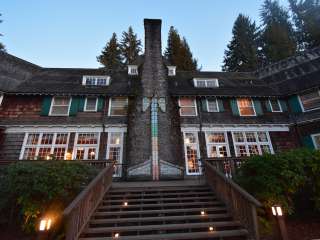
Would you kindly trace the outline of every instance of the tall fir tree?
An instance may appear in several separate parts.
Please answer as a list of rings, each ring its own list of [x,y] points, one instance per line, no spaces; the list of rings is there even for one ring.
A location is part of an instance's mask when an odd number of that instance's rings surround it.
[[[127,32],[124,31],[122,34],[122,39],[120,45],[121,54],[125,64],[129,64],[136,60],[140,53],[142,49],[141,45],[141,41],[133,31],[132,27],[130,26]]]
[[[279,5],[278,1],[274,0],[265,0],[261,12],[261,16],[263,24],[263,28],[261,37],[262,51],[265,65],[276,62],[291,56],[296,53],[297,45],[292,24],[290,21],[288,12],[286,9]]]
[[[253,71],[258,68],[258,34],[259,32],[256,26],[255,22],[251,22],[250,17],[240,14],[237,18],[234,24],[232,32],[233,36],[230,42],[227,47],[228,48],[225,52],[224,61],[224,65],[222,66],[222,70],[225,71],[240,72]]]
[[[119,42],[118,44],[116,33],[113,33],[112,37],[111,38],[103,49],[101,53],[101,55],[97,56],[97,61],[102,64],[102,65],[108,69],[118,69],[122,67],[123,66],[121,52]]]
[[[315,47],[320,46],[320,0],[289,0],[290,4],[290,8],[292,12],[293,16],[294,24],[295,22],[297,40],[299,44],[299,49],[302,50],[309,49]]]
[[[198,64],[196,59],[194,58],[186,39],[185,37],[181,38],[177,30],[172,26],[171,26],[169,31],[167,43],[167,46],[164,53],[165,58],[173,65],[177,67],[178,70],[187,71],[194,71],[198,69]]]
[[[6,51],[4,44],[0,42],[0,51]],[[0,23],[2,23],[2,20],[0,19]],[[0,14],[0,18],[2,15],[0,12]],[[0,36],[4,36],[1,34],[0,32]]]

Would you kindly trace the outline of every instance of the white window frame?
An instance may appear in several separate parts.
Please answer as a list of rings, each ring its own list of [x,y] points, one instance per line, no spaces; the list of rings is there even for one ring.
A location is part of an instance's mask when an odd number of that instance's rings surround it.
[[[87,112],[97,112],[98,102],[98,98],[96,97],[86,97],[85,100],[84,107],[84,111]],[[95,98],[96,100],[95,109],[93,110],[88,110],[87,107],[87,102],[88,98]]]
[[[264,131],[262,130],[260,131],[232,131],[232,139],[234,148],[235,156],[237,157],[241,157],[241,156],[237,154],[236,146],[239,145],[245,145],[246,151],[247,156],[250,156],[249,149],[249,145],[257,145],[259,155],[262,155],[261,146],[262,145],[268,145],[270,149],[270,153],[274,155],[274,151],[270,136],[268,131]],[[259,142],[258,137],[258,132],[262,132],[266,133],[267,138],[268,142]],[[256,141],[257,142],[247,142],[246,136],[246,132],[254,133]],[[234,133],[237,133],[240,132],[243,134],[244,138],[244,142],[236,142],[235,139]]]
[[[239,114],[240,116],[249,117],[253,117],[257,116],[253,100],[251,99],[253,98],[237,98],[236,100]],[[250,99],[254,113],[253,115],[242,115],[240,109],[238,100],[239,100],[241,99]]]
[[[231,157],[231,154],[229,144],[228,136],[226,131],[205,131],[206,148],[207,150],[207,157],[210,158],[210,147],[213,146],[219,147],[224,146],[226,147],[227,153],[227,157]],[[211,133],[222,133],[224,134],[225,142],[210,143],[208,139],[208,138]],[[223,158],[222,156],[221,158]]]
[[[183,137],[184,149],[185,161],[186,171],[186,175],[191,175],[189,176],[196,175],[202,175],[202,169],[201,162],[199,161],[198,160],[199,170],[198,172],[191,172],[190,174],[189,169],[188,161],[187,150],[187,146],[192,145],[196,147],[197,151],[197,160],[201,159],[200,158],[200,150],[199,146],[198,131],[185,131],[187,132],[183,132]],[[196,143],[186,143],[185,141],[186,137],[187,136],[185,135],[190,133],[195,135]]]
[[[318,146],[317,146],[315,138],[318,137],[320,137],[320,133],[316,133],[318,134],[312,134],[311,136],[314,147],[316,149],[320,150],[320,145]]]
[[[211,100],[207,99],[206,98],[207,110],[209,112],[220,112],[219,106],[217,98],[216,98],[213,100],[209,99]],[[215,101],[216,106],[217,110],[218,111],[210,111],[209,105],[209,101]]]
[[[176,66],[167,66],[168,70],[168,76],[175,76],[176,74]]]
[[[183,108],[183,106],[181,106],[181,98],[178,99],[179,111],[179,115],[185,117],[193,117],[198,116],[197,103],[196,99],[194,98],[192,99],[193,103],[193,107],[195,108],[195,115],[183,115],[181,112],[181,108]]]
[[[315,108],[306,110],[304,107],[303,102],[302,104],[301,96],[299,96],[304,94],[299,94],[298,97],[299,103],[301,107],[302,111],[303,112],[307,112],[311,111],[318,110],[320,109],[320,107]],[[320,97],[320,90],[316,90],[318,93]]]
[[[4,94],[0,94],[0,106],[1,106],[4,98]]]
[[[80,160],[76,159],[77,152],[77,148],[79,147],[83,147],[85,152],[84,153],[84,158],[81,160],[79,161],[85,160],[89,160],[88,157],[88,149],[91,148],[96,148],[96,150],[95,159],[92,160],[98,160],[99,155],[100,137],[100,132],[76,132],[73,149],[72,159],[76,161],[78,160],[78,161]],[[97,144],[79,144],[77,143],[79,134],[97,134]]]
[[[204,88],[218,88],[219,86],[219,80],[216,78],[195,78],[193,79],[194,83],[194,87],[198,88],[202,88],[203,87],[198,86],[198,81],[203,81],[205,82],[205,86]],[[208,86],[208,82],[212,82],[216,83],[213,85],[215,85],[214,87]]]
[[[106,75],[84,75],[82,81],[82,85],[89,86],[108,86],[110,85],[110,76]],[[103,79],[101,78],[106,79],[106,84],[104,85],[99,84],[99,85],[98,84],[98,79]],[[87,84],[86,82],[87,78],[93,78],[94,80],[94,84]]]
[[[54,96],[51,101],[50,109],[49,112],[49,116],[69,116],[71,106],[72,98],[73,97],[67,97],[69,98],[68,109],[68,113],[66,114],[52,114],[52,110],[54,101],[56,97],[65,97],[63,96]]]
[[[128,75],[138,75],[139,74],[138,71],[138,66],[136,65],[128,65]]]
[[[272,104],[271,103],[271,99],[268,100],[268,102],[272,113],[273,112],[283,112],[282,106],[281,105],[279,99],[276,99],[277,102],[280,110],[279,111],[275,111],[273,108]]]
[[[115,131],[110,131],[109,133],[108,131],[107,148],[106,153],[106,157],[107,161],[109,159],[110,149],[112,147],[120,147],[120,151],[119,162],[115,162],[121,165],[115,165],[115,171],[113,175],[115,177],[121,177],[122,173],[123,154],[123,142],[124,134],[123,132]],[[111,144],[111,134],[114,134],[112,133],[119,134],[120,134],[120,143],[118,144]]]
[[[65,148],[64,160],[66,159],[66,155],[68,151],[68,146],[70,138],[70,133],[66,132],[26,132],[24,138],[22,146],[20,153],[19,160],[25,160],[23,159],[24,153],[26,148],[36,148],[35,157],[36,158],[38,157],[39,149],[42,148],[51,148],[50,153],[50,155],[54,153],[54,149],[57,148]],[[27,145],[27,141],[30,134],[39,134],[39,138],[38,139],[37,144],[31,145]],[[67,143],[65,144],[57,144],[55,143],[56,141],[57,134],[67,134]],[[52,144],[41,144],[41,141],[44,134],[53,134]]]
[[[111,114],[112,100],[114,98],[118,98],[116,97],[110,97],[109,99],[108,112],[108,116],[127,116],[127,113],[123,115],[119,115]],[[128,99],[126,96],[125,100],[126,98],[126,103],[128,107]],[[128,112],[128,109],[127,110]]]

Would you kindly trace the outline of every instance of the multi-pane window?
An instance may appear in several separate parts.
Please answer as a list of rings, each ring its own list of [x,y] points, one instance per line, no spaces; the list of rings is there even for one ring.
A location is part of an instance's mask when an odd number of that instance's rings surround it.
[[[219,84],[218,79],[194,79],[194,86],[198,88],[214,88],[219,87]]]
[[[282,112],[282,109],[280,103],[278,99],[269,99],[269,104],[272,112]]]
[[[230,156],[229,146],[228,144],[227,133],[225,132],[206,132],[206,140],[207,150],[207,154],[209,158],[226,157]]]
[[[85,109],[85,111],[89,111],[93,112],[98,110],[97,109],[98,99],[95,97],[87,97],[85,101],[84,111]]]
[[[196,132],[185,132],[184,135],[184,143],[185,157],[187,174],[190,175],[197,175],[201,174],[200,162],[199,161],[200,156],[198,142],[198,133]]]
[[[108,136],[107,151],[107,158],[108,160],[112,160],[116,162],[116,166],[114,176],[116,176],[120,177],[121,175],[121,167],[122,159],[123,139],[123,133],[121,132],[109,132]]]
[[[301,104],[302,104],[304,111],[307,111],[320,108],[320,91],[318,90],[315,91],[300,95]]]
[[[238,100],[237,98],[237,103],[240,115],[241,116],[254,116],[256,115],[253,102],[251,98],[239,98]]]
[[[108,86],[110,82],[110,77],[108,76],[83,76],[83,85],[94,86]]]
[[[262,132],[232,132],[233,139],[235,151],[236,156],[244,156],[261,155],[265,153],[273,153],[273,149],[272,146],[268,132],[264,132],[260,131]]]
[[[207,104],[207,108],[208,112],[219,112],[219,108],[218,104],[217,99],[208,99],[206,100]]]
[[[312,135],[313,142],[316,149],[320,149],[320,133],[318,134],[316,134]]]
[[[21,152],[20,159],[33,160],[39,159],[44,160],[49,160],[53,158],[59,160],[63,160],[66,156],[69,138],[69,133],[26,133],[24,143]]]
[[[99,137],[99,133],[77,133],[76,135],[74,149],[74,159],[79,160],[93,160],[98,159],[98,155]]]
[[[109,105],[109,116],[123,116],[127,115],[128,101],[128,99],[123,97],[116,97],[114,98],[110,98]]]
[[[179,101],[180,112],[180,116],[197,116],[197,111],[196,100],[192,98],[180,98]]]
[[[51,104],[50,115],[55,116],[64,116],[69,114],[69,111],[71,102],[71,98],[69,97],[54,97],[52,100]]]

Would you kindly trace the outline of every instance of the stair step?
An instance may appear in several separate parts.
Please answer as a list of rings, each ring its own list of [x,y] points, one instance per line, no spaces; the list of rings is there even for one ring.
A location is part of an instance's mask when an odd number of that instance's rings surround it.
[[[120,216],[118,215],[139,214],[143,215],[152,214],[163,214],[182,213],[190,213],[194,212],[198,214],[203,210],[207,212],[207,213],[216,212],[227,211],[227,207],[199,207],[199,208],[173,209],[169,209],[149,210],[145,210],[125,211],[98,211],[94,213],[94,216],[104,216],[115,215]]]
[[[118,239],[125,240],[186,240],[203,239],[207,239],[218,238],[218,239],[230,237],[245,237],[248,235],[248,231],[244,229],[240,229],[238,230],[214,231],[212,232],[207,231],[203,232],[178,233],[160,234],[143,235],[133,236],[120,236],[120,238]],[[114,238],[112,237],[90,237],[86,238],[79,238],[79,240],[114,240]]]
[[[211,191],[210,188],[206,187],[181,187],[179,188],[171,187],[169,188],[128,188],[112,189],[108,192],[111,194],[121,194],[126,193],[124,194],[133,193],[140,193],[142,194],[155,193],[164,192],[162,193],[171,192],[181,192],[188,191],[201,192],[205,191],[209,192]]]
[[[170,197],[194,196],[215,196],[215,194],[214,193],[210,191],[198,192],[194,192],[190,191],[192,192],[182,192],[162,193],[144,194],[134,194],[126,193],[119,195],[113,195],[109,193],[106,194],[105,198],[133,198],[137,197],[139,198],[144,197],[142,198],[151,197],[156,197],[163,196]]]
[[[131,199],[120,199],[112,200],[114,199],[103,200],[103,204],[115,204],[119,203],[121,204],[125,201],[127,201],[130,205],[130,203],[143,202],[159,202],[174,201],[179,202],[179,198],[181,201],[185,201],[202,200],[216,200],[216,198],[211,196],[202,196],[200,197],[190,197],[172,198],[162,197],[158,198],[148,199],[141,198]]]
[[[123,218],[115,218],[109,219],[111,218],[101,219],[94,219],[90,220],[89,224],[102,224],[115,223],[113,224],[122,223],[127,223],[134,222],[138,223],[145,222],[169,221],[178,220],[195,220],[200,219],[198,220],[209,219],[227,219],[233,217],[229,214],[207,214],[202,216],[201,217],[200,212],[196,215],[186,215],[180,216],[182,215],[174,216],[167,216],[149,217],[137,218],[139,217]]]

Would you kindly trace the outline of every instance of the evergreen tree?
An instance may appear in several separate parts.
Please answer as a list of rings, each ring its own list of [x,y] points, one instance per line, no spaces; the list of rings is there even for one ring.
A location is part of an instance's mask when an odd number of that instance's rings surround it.
[[[112,37],[103,49],[101,53],[101,55],[97,56],[97,61],[101,63],[102,65],[108,69],[118,69],[122,67],[122,60],[120,47],[118,42],[117,39],[116,33],[113,33]]]
[[[262,50],[265,64],[273,63],[291,56],[295,54],[297,46],[292,25],[289,19],[289,15],[287,10],[279,5],[278,1],[272,0],[265,0],[263,6],[261,13],[261,16],[263,24],[263,29],[261,38]]]
[[[233,36],[232,39],[228,45],[228,50],[225,51],[224,64],[222,68],[223,71],[241,72],[252,71],[256,70],[258,66],[258,30],[256,26],[255,22],[251,22],[250,17],[240,14],[237,18],[234,24],[232,32]]]
[[[140,52],[141,52],[141,39],[140,41],[137,37],[137,34],[134,34],[132,27],[130,26],[127,32],[124,31],[122,34],[122,39],[120,45],[120,47],[124,61],[125,64],[129,64],[133,62],[138,57]]]
[[[293,14],[293,19],[295,24],[296,30],[296,34],[299,45],[300,50],[311,48],[318,46],[320,46],[320,0],[298,0],[289,0],[291,10]]]
[[[185,37],[181,38],[177,30],[172,26],[171,27],[168,36],[167,45],[166,49],[164,53],[165,58],[173,65],[177,67],[178,70],[190,71],[194,71],[198,69],[198,67],[197,60],[194,58],[189,46]]]
[[[4,44],[3,45],[0,41],[0,51],[6,51]],[[2,23],[2,20],[0,19],[0,23]],[[1,34],[0,32],[0,36],[4,36]],[[0,18],[1,17],[2,14],[0,14]]]

